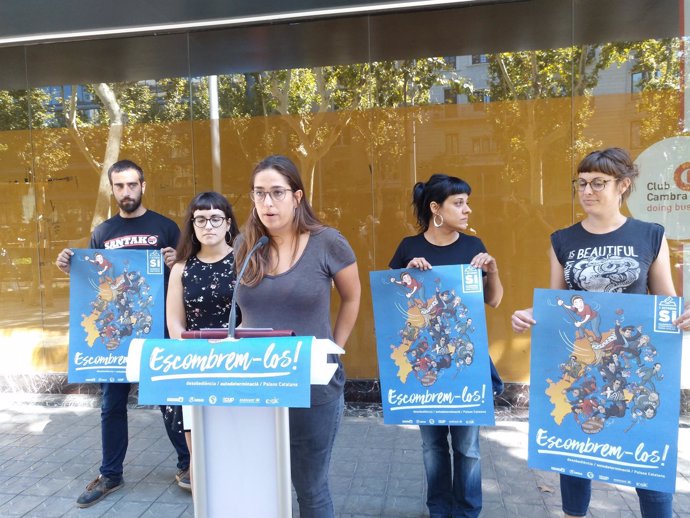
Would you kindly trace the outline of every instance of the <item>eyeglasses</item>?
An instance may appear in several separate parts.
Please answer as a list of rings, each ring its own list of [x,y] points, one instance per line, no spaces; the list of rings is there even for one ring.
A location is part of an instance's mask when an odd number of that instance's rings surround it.
[[[599,192],[605,189],[608,182],[613,181],[613,179],[594,178],[593,180],[589,181],[582,179],[576,179],[572,181],[573,187],[577,189],[580,192],[584,192],[588,184],[594,192]]]
[[[285,197],[287,192],[293,192],[293,189],[282,188],[278,188],[270,191],[259,191],[255,190],[250,192],[250,198],[255,202],[263,202],[268,194],[273,201],[282,201]]]
[[[199,228],[205,228],[208,222],[210,222],[213,228],[217,228],[222,225],[222,223],[226,220],[223,216],[215,215],[208,218],[202,216],[198,216],[191,218],[195,226]]]

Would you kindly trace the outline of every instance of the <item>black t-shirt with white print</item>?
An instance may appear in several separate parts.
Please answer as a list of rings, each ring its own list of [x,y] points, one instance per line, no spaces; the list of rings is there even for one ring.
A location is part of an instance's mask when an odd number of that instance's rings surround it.
[[[118,214],[107,220],[96,227],[92,234],[89,247],[93,249],[109,249],[132,248],[153,250],[177,246],[180,234],[179,228],[175,222],[151,210],[147,210],[143,215],[133,218],[123,218]]]
[[[629,218],[622,226],[611,232],[603,234],[593,234],[584,229],[581,223],[555,232],[551,235],[551,242],[558,261],[564,268],[565,281],[569,289],[597,292],[616,292],[646,294],[648,290],[648,273],[660,250],[665,230],[661,225]]]

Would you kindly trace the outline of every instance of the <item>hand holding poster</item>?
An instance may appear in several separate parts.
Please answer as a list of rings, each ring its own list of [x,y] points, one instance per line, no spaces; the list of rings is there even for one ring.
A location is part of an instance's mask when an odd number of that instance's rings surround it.
[[[675,297],[537,289],[534,300],[534,318],[537,323],[532,330],[529,446],[528,465],[533,468],[658,491],[673,492],[675,487],[680,395],[681,335],[672,323],[682,307],[682,299]]]
[[[490,372],[481,271],[468,265],[439,266],[427,271],[412,269],[391,270],[370,272],[384,415],[384,423],[389,424],[466,425],[494,425],[493,398]]]
[[[103,250],[75,249],[71,262],[70,285],[70,329],[68,378],[70,382],[126,382],[125,372],[129,344],[132,338],[141,337],[162,338],[164,334],[164,267],[161,253],[157,250]]]

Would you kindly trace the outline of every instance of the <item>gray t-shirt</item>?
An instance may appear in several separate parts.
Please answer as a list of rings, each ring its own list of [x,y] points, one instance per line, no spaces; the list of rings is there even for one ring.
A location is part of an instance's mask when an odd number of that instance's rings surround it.
[[[299,336],[310,336],[333,339],[330,318],[330,302],[333,277],[342,269],[355,262],[356,258],[346,239],[336,229],[325,227],[311,234],[302,255],[289,270],[279,275],[266,275],[258,285],[251,288],[238,283],[236,290],[237,302],[241,310],[243,327],[254,328],[269,327],[275,329],[292,329]],[[311,404],[315,405],[327,403],[339,397],[342,392],[345,379],[345,373],[337,355],[331,355],[329,361],[338,362],[339,367],[328,386],[311,386]]]

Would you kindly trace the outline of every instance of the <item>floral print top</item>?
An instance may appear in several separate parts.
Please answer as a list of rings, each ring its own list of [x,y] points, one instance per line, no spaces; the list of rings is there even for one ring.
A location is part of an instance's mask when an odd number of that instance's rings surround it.
[[[190,257],[186,262],[182,275],[183,295],[187,328],[189,330],[197,330],[207,328],[227,328],[232,297],[235,288],[236,280],[233,251],[225,257],[214,263],[206,263],[201,261],[195,256]]]

